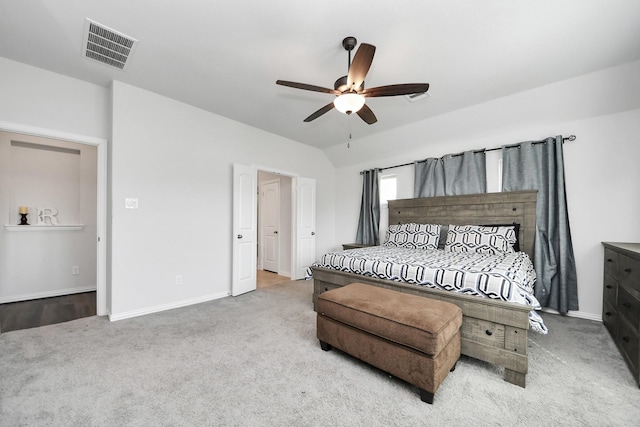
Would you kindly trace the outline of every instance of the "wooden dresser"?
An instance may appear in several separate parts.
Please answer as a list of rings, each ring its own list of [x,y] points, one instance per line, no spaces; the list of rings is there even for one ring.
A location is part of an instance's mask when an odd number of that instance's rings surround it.
[[[609,331],[639,386],[640,386],[640,351],[639,347],[640,333],[640,243],[612,243],[604,242],[603,322]]]

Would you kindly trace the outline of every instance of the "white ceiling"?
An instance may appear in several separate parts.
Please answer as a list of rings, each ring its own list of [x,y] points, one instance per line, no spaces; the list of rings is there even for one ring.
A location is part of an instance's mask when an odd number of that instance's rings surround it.
[[[5,0],[0,3],[0,56],[107,87],[113,79],[131,84],[293,140],[321,148],[345,142],[351,134],[356,139],[458,109],[597,70],[640,59],[640,0],[409,0],[399,1],[377,0],[322,1],[280,0],[180,0]],[[431,83],[430,98],[410,104],[404,97],[370,98],[366,102],[379,118],[375,125],[366,125],[357,115],[347,116],[333,110],[311,123],[302,123],[304,118],[333,99],[332,95],[299,90],[275,85],[277,78],[328,87],[347,71],[347,55],[340,43],[349,34],[378,48],[366,81],[368,87],[399,83]],[[83,34],[86,17],[140,41],[124,72],[81,57]]]

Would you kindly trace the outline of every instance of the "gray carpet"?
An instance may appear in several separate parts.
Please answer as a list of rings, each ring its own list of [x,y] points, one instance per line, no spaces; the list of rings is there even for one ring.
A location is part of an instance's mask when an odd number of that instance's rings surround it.
[[[464,357],[436,393],[434,406],[420,401],[417,389],[335,350],[323,353],[315,337],[315,316],[311,303],[311,282],[295,281],[243,295],[113,323],[104,318],[92,317],[55,325],[0,334],[0,426],[205,426],[214,425],[261,426],[363,425],[440,426],[546,425],[605,426],[637,425],[640,418],[640,390],[601,323],[547,314],[543,316],[551,332],[545,336],[531,333],[529,343],[530,364],[526,390],[503,381],[499,368]]]

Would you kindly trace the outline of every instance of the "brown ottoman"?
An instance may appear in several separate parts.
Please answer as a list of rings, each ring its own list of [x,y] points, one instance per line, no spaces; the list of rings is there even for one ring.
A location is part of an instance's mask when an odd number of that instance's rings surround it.
[[[354,283],[322,293],[317,299],[317,336],[323,350],[327,351],[334,347],[347,353],[419,388],[421,400],[428,403],[433,403],[434,394],[449,372],[453,370],[460,355],[460,327],[462,323],[462,313],[460,308],[453,304],[360,283]]]

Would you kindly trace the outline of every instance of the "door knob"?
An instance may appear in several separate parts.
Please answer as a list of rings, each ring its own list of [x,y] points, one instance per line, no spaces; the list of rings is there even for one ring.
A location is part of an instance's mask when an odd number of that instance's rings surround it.
[[[243,237],[243,235],[239,234],[237,236],[238,239],[242,239]]]
[[[274,231],[274,234],[278,234],[278,231]]]
[[[314,236],[315,234],[315,232],[311,232],[311,235]]]

